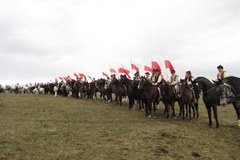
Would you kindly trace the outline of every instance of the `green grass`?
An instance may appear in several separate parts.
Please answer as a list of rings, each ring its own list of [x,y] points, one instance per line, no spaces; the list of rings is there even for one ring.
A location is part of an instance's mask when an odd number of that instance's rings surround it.
[[[163,106],[161,105],[156,119],[150,119],[145,117],[143,112],[136,110],[128,110],[127,103],[120,107],[120,106],[100,100],[84,100],[43,95],[22,95],[0,94],[0,160],[22,159],[27,160],[57,159],[62,160],[66,159],[103,160],[107,159],[122,160],[136,159],[140,160],[153,159],[162,159],[166,160],[171,159],[200,159],[204,160],[227,159],[239,159],[240,142],[239,138],[240,129],[235,127],[236,119],[236,114],[232,106],[220,107],[218,108],[220,128],[208,128],[208,123],[207,112],[201,100],[200,105],[200,117],[192,121],[169,118],[162,117]],[[215,126],[215,122],[213,118],[213,126]]]

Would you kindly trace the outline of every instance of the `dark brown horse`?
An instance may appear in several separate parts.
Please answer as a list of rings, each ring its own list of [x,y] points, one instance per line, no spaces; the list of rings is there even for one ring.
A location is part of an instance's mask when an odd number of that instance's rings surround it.
[[[114,92],[115,96],[115,102],[119,104],[120,106],[122,105],[122,101],[123,97],[126,97],[126,90],[123,84],[121,83],[120,82],[118,79],[114,78],[110,83],[110,84],[109,86],[113,94]]]
[[[174,103],[176,99],[176,95],[175,95],[173,86],[170,85],[164,80],[163,79],[160,85],[160,89],[162,98],[163,98],[162,100],[165,106],[164,115],[167,114],[167,119],[169,116],[169,109],[173,110],[172,111],[172,117],[175,117],[175,114]]]
[[[96,85],[98,89],[98,90],[100,93],[100,98],[102,98],[106,101],[111,99],[111,91],[109,88],[108,90],[107,81],[106,79],[101,79],[103,78],[99,79],[96,81]]]
[[[144,77],[141,77],[141,79],[138,86],[138,89],[143,90],[143,94],[145,95],[148,105],[144,106],[146,107],[145,110],[145,115],[151,117],[152,115],[152,109],[153,111],[153,115],[155,119],[156,115],[156,103],[158,103],[159,94],[158,89],[158,87],[151,84],[151,82]]]
[[[194,104],[194,99],[193,95],[194,93],[192,89],[190,88],[185,79],[183,79],[180,81],[179,92],[180,97],[179,101],[180,111],[179,116],[182,116],[183,121],[185,118],[185,107],[186,109],[186,116],[187,118],[189,113],[189,120],[193,119],[192,118],[191,113],[191,108],[193,111],[193,117],[195,117],[195,111],[194,106],[193,102]]]

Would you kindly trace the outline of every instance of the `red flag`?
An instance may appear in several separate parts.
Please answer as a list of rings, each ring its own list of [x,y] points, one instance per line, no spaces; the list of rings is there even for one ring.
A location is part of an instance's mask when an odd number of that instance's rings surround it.
[[[86,77],[85,74],[81,73],[79,73],[80,78]]]
[[[77,80],[79,78],[78,74],[74,73],[74,75],[76,78]]]
[[[109,76],[104,72],[102,72],[103,76],[106,76],[108,79]]]
[[[170,72],[173,70],[174,70],[174,68],[170,61],[171,60],[166,59],[165,62],[165,67],[168,68],[169,68]]]
[[[123,73],[127,75],[129,79],[131,77],[129,75],[130,71],[126,69],[121,67],[121,68],[118,69],[119,74],[120,73]]]
[[[152,61],[152,67],[153,69],[156,68],[158,69],[161,74],[161,68],[159,64],[155,61]]]
[[[73,79],[68,75],[66,78],[68,78],[66,79],[71,81]]]
[[[152,73],[153,68],[152,70],[152,68],[145,65],[144,68],[144,70]]]
[[[131,68],[137,71],[139,71],[139,67],[136,67],[138,66],[132,63],[131,64]]]
[[[111,68],[110,69],[110,73],[117,73],[115,69]]]
[[[119,74],[120,73],[129,74],[130,72],[130,71],[126,69],[121,67],[121,68],[118,69]]]
[[[63,77],[63,78],[67,83],[68,78],[67,80],[67,77]]]

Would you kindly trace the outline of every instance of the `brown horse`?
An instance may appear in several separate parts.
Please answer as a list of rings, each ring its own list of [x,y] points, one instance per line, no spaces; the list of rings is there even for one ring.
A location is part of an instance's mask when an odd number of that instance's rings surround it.
[[[176,95],[175,95],[173,86],[170,85],[164,80],[163,79],[160,85],[161,96],[164,98],[162,100],[165,106],[164,115],[167,114],[167,119],[169,116],[169,109],[172,109],[172,117],[175,117],[175,114],[174,103],[176,99]]]
[[[122,105],[122,101],[123,97],[126,97],[126,90],[123,84],[122,83],[121,84],[119,80],[115,78],[116,79],[114,79],[111,81],[109,86],[112,91],[113,94],[114,92],[115,96],[115,101],[117,104],[118,102],[120,106]]]
[[[138,88],[139,90],[143,90],[143,94],[145,95],[147,102],[148,105],[144,106],[146,107],[145,110],[145,115],[151,117],[152,115],[152,109],[153,111],[153,115],[155,119],[156,115],[156,103],[158,103],[159,94],[158,89],[158,87],[151,84],[151,82],[144,77],[141,77],[141,79],[139,83]]]
[[[193,117],[195,117],[195,111],[193,102],[194,102],[193,94],[194,94],[192,89],[191,89],[187,83],[183,78],[180,82],[179,93],[180,97],[179,101],[180,111],[179,116],[183,115],[182,116],[183,121],[185,118],[185,113],[184,115],[185,109],[186,107],[186,117],[188,117],[188,112],[189,114],[189,120],[193,119],[191,117],[191,109],[193,109]]]

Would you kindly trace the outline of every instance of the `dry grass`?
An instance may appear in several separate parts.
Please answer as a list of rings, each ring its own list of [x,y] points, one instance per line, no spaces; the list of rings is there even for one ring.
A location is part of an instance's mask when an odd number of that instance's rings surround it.
[[[86,100],[40,95],[7,95],[0,95],[0,160],[21,159],[27,160],[46,159],[52,160],[55,159],[63,160],[76,159],[82,159],[86,160],[91,159],[98,160],[112,159],[116,160],[141,159],[162,159],[166,160],[171,159],[200,159],[204,160],[223,159],[239,159],[240,139],[239,128],[233,127],[236,122],[236,115],[233,106],[219,107],[219,111],[220,129],[213,128],[209,128],[206,110],[202,103],[200,105],[200,118],[192,121],[169,118],[167,119],[162,116],[163,105],[161,106],[156,119],[145,118],[143,112],[136,110],[129,111],[126,103],[121,107],[117,105],[105,102],[101,100]]]

